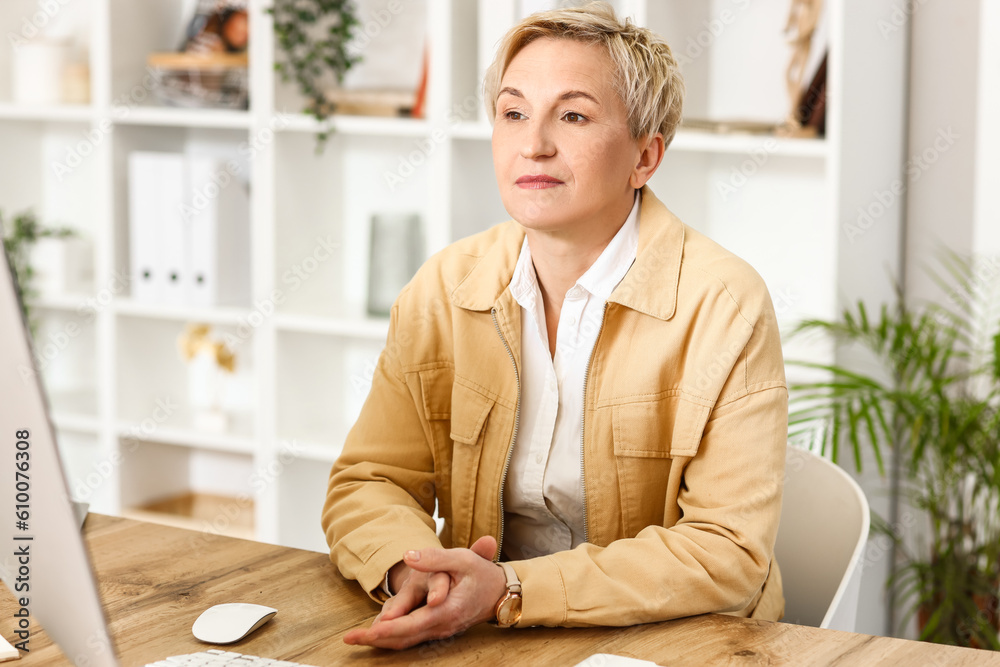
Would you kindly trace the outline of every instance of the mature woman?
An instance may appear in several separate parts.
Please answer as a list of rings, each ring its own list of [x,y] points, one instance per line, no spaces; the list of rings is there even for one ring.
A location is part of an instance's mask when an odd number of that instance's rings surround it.
[[[484,620],[507,626],[627,625],[715,611],[776,621],[784,606],[773,546],[778,525],[787,429],[787,396],[778,331],[768,292],[753,268],[676,219],[645,185],[657,168],[680,120],[683,85],[669,47],[650,31],[619,22],[605,3],[532,15],[507,34],[487,78],[484,96],[494,114],[493,153],[500,194],[512,220],[450,246],[427,262],[393,306],[388,342],[377,367],[371,393],[332,472],[323,521],[334,564],[385,606],[371,627],[348,632],[346,642],[396,648],[451,635]],[[442,533],[435,532],[434,507],[444,520]]]

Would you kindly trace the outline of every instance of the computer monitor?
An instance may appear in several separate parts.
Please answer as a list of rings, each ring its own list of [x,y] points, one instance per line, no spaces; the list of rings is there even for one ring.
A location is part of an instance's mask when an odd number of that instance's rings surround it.
[[[0,269],[0,458],[0,555],[0,574],[17,601],[15,636],[6,638],[17,647],[31,649],[34,638],[29,635],[28,615],[33,616],[74,665],[92,667],[117,667],[116,650],[109,633],[93,572],[71,501],[60,459],[48,401],[35,359],[12,268],[5,248]]]

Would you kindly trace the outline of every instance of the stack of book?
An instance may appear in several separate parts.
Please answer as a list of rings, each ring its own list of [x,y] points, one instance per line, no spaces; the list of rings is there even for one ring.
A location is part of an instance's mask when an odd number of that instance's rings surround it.
[[[160,102],[166,105],[199,108],[248,109],[248,63],[249,19],[246,0],[200,0],[187,24],[185,36],[179,52],[153,53],[148,56],[147,63],[156,78],[155,94]]]

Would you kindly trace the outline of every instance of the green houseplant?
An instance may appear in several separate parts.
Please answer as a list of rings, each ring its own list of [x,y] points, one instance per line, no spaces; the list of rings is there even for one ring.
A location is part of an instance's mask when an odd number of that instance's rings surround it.
[[[273,24],[277,47],[275,68],[284,82],[293,81],[308,102],[304,111],[323,123],[334,111],[333,105],[325,98],[325,86],[332,83],[331,78],[342,84],[345,73],[361,59],[347,49],[353,29],[359,24],[352,0],[275,0],[273,6],[265,11],[273,16]],[[322,152],[329,131],[324,130],[317,135],[317,152]]]
[[[897,301],[872,315],[861,302],[844,312],[838,321],[809,320],[799,324],[793,335],[822,332],[839,342],[866,349],[872,361],[866,370],[838,365],[797,363],[825,373],[825,379],[791,385],[790,436],[811,431],[835,461],[842,447],[850,446],[860,470],[862,450],[869,442],[881,471],[887,449],[901,472],[900,496],[912,509],[927,517],[926,534],[917,536],[915,547],[888,531],[898,542],[897,568],[889,583],[906,612],[904,623],[918,614],[921,640],[999,650],[997,610],[1000,592],[1000,308],[995,293],[1000,281],[1000,264],[988,265],[947,253],[941,261],[945,271],[931,273],[949,295],[947,307],[930,303],[910,308],[897,289]]]
[[[31,305],[38,295],[34,285],[35,271],[30,262],[32,248],[41,238],[67,238],[76,236],[76,231],[69,227],[47,228],[42,226],[33,212],[27,211],[17,214],[8,222],[0,210],[0,233],[16,277],[25,316],[33,337],[37,331],[37,322],[31,313]]]

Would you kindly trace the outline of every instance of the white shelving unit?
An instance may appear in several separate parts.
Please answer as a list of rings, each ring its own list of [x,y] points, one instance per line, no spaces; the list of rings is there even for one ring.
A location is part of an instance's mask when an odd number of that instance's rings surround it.
[[[369,221],[374,212],[419,212],[428,253],[507,218],[493,178],[489,126],[479,121],[477,69],[477,3],[471,0],[427,0],[426,26],[432,46],[426,120],[337,117],[324,154],[314,154],[316,121],[300,113],[295,93],[275,79],[273,29],[263,0],[251,0],[251,108],[244,112],[158,108],[144,83],[146,54],[178,47],[185,3],[174,0],[76,0],[87,8],[92,104],[27,108],[11,103],[11,50],[0,50],[0,143],[7,158],[0,167],[0,208],[9,213],[32,207],[46,224],[69,224],[93,241],[95,277],[74,294],[46,295],[38,310],[44,324],[36,345],[54,345],[44,370],[73,492],[99,511],[115,513],[185,490],[254,497],[258,539],[324,550],[319,520],[327,473],[363,401],[388,322],[365,315]],[[680,131],[651,187],[682,219],[750,261],[767,280],[783,322],[807,316],[833,317],[844,299],[884,297],[898,261],[899,209],[889,210],[852,245],[841,229],[901,174],[904,44],[879,34],[877,20],[891,11],[891,0],[830,0],[830,91],[827,139],[799,140]],[[252,302],[205,309],[151,306],[134,301],[119,276],[129,274],[127,156],[134,150],[205,152],[237,159],[251,192]],[[781,83],[788,56],[782,35],[788,0],[618,0],[616,7],[665,35],[679,53],[725,10],[737,18],[685,65],[689,115],[704,117],[783,116],[787,105]],[[188,322],[206,322],[238,342],[232,427],[223,434],[195,430],[186,403],[186,367],[177,354],[176,339]],[[0,10],[0,30],[16,30],[38,10],[34,0],[8,0]],[[754,154],[766,157],[738,187],[724,196],[721,188]],[[80,163],[61,179],[53,175],[53,163],[76,152]],[[833,350],[816,346],[788,349],[788,354],[828,360]],[[412,168],[395,188],[384,178],[408,160]]]

